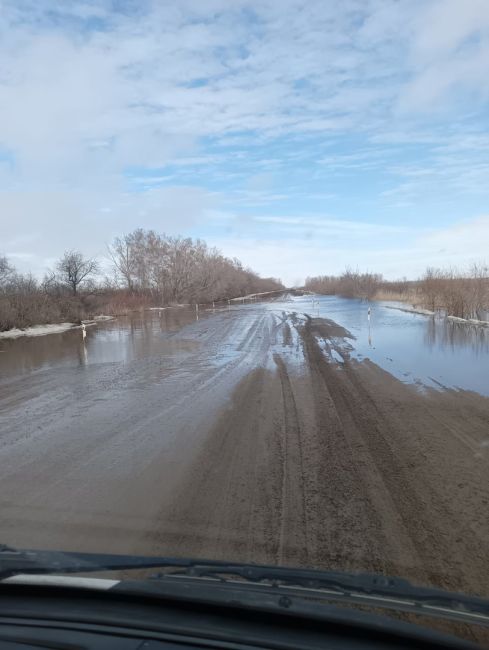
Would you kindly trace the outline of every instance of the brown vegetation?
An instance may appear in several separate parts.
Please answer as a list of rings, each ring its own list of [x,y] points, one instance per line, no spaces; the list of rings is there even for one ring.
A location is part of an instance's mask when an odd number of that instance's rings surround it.
[[[322,294],[333,294],[366,299],[403,301],[426,308],[434,312],[440,312],[446,315],[466,319],[486,320],[489,312],[489,267],[482,262],[471,266],[468,270],[428,268],[419,281],[409,281],[405,279],[397,281],[385,281],[381,275],[348,270],[339,276],[319,276],[306,279],[305,289]]]
[[[473,264],[469,270],[464,272],[453,268],[445,270],[433,268],[428,268],[419,283],[419,293],[424,306],[433,311],[441,310],[450,315],[461,318],[484,320],[489,310],[489,267],[483,263]]]
[[[90,278],[98,272],[99,268],[97,261],[93,259],[88,259],[84,258],[81,252],[72,250],[73,251],[66,251],[61,259],[57,262],[56,271],[54,278],[59,284],[64,285],[70,289],[74,296],[77,295],[79,287],[84,283],[90,280]]]
[[[239,260],[226,258],[215,248],[209,248],[205,242],[188,238],[161,235],[152,230],[148,231],[138,229],[133,232],[120,238],[116,238],[109,248],[109,255],[115,271],[115,279],[117,286],[123,286],[129,291],[145,292],[165,304],[184,302],[209,302],[282,288],[280,281],[273,278],[261,278],[249,269],[245,269]]]
[[[114,315],[147,306],[191,302],[203,303],[222,300],[254,293],[282,289],[280,281],[273,278],[262,278],[252,271],[243,267],[239,260],[225,258],[218,250],[208,247],[203,241],[177,237],[168,237],[154,232],[139,229],[130,234],[116,239],[109,249],[113,277],[100,277],[100,265],[96,260],[84,257],[79,251],[67,251],[41,283],[34,276],[18,274],[5,257],[0,257],[0,331],[15,327],[24,328],[32,325],[67,321],[76,322],[102,312]]]
[[[340,276],[326,276],[310,277],[306,279],[305,288],[308,290],[327,295],[341,295],[345,297],[356,297],[364,299],[373,299],[378,291],[383,281],[381,275],[370,273],[362,273],[348,269]]]

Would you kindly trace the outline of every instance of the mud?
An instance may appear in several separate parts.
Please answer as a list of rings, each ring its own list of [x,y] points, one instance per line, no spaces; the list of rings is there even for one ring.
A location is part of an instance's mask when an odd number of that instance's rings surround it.
[[[404,384],[371,362],[353,359],[349,333],[334,322],[254,305],[222,310],[172,333],[173,350],[181,346],[185,354],[168,356],[163,352],[121,363],[103,363],[82,367],[63,367],[11,378],[0,384],[0,498],[1,542],[18,546],[107,552],[152,553],[307,566],[398,575],[420,583],[489,597],[489,398],[467,391],[423,389]]]

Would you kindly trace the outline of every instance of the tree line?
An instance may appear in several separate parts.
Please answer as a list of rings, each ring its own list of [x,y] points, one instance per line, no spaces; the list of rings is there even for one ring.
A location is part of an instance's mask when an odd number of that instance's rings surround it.
[[[211,302],[263,291],[272,291],[283,287],[280,281],[274,278],[262,278],[250,269],[244,268],[239,260],[226,258],[218,249],[209,247],[203,240],[162,235],[151,230],[147,231],[139,229],[127,235],[116,238],[108,250],[118,284],[130,291],[147,291],[161,299],[164,303],[193,302]]]
[[[452,267],[447,269],[428,267],[422,276],[414,281],[407,280],[387,281],[380,274],[359,272],[348,269],[342,274],[337,276],[331,275],[307,277],[304,289],[317,293],[369,300],[378,299],[406,301],[431,311],[466,319],[488,320],[489,314],[489,266],[484,262],[472,264],[469,268],[463,270]]]
[[[377,293],[383,281],[381,274],[368,273],[362,273],[347,268],[342,274],[337,276],[329,275],[310,277],[306,278],[305,285],[305,289],[316,293],[328,295],[339,295],[351,298],[356,297],[364,299],[373,299]]]
[[[485,320],[489,314],[489,266],[484,263],[476,263],[466,270],[462,270],[454,268],[442,269],[429,267],[424,274],[419,283],[419,292],[426,307],[433,311],[443,310],[450,315],[466,319]]]
[[[133,232],[116,238],[108,247],[104,261],[88,257],[78,250],[67,250],[40,281],[31,274],[20,274],[5,256],[0,256],[0,330],[61,321],[78,321],[101,312],[116,314],[143,307],[196,302],[201,303],[216,302],[250,294],[276,290],[284,287],[276,278],[263,278],[236,259],[230,259],[201,240],[160,234],[152,230],[137,229]]]

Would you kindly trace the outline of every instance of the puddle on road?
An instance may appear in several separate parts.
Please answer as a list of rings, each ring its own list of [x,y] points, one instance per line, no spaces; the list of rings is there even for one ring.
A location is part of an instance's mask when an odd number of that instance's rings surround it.
[[[86,366],[99,363],[128,362],[140,358],[163,354],[171,358],[185,354],[195,349],[197,343],[173,335],[181,328],[196,321],[195,309],[182,307],[131,313],[125,316],[93,326],[87,327],[87,337],[84,345],[80,329],[69,330],[62,333],[33,337],[20,337],[16,339],[0,339],[0,378],[16,376],[48,368]],[[201,312],[198,318],[206,318],[206,312]]]
[[[420,384],[436,388],[450,387],[471,390],[489,396],[489,328],[481,327],[405,312],[390,308],[396,303],[373,302],[368,304],[360,300],[342,298],[334,296],[315,296],[314,308],[310,296],[290,298],[287,302],[268,303],[268,308],[275,310],[285,309],[332,320],[350,331],[356,339],[348,342],[349,356],[361,360],[368,358],[405,383]],[[369,304],[371,309],[371,319],[369,324],[367,314]]]

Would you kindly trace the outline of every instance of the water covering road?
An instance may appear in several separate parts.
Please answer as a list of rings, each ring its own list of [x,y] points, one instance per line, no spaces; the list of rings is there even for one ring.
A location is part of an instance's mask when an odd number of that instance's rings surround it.
[[[108,552],[142,552],[378,572],[403,576],[419,582],[489,596],[487,577],[489,549],[489,402],[485,377],[488,362],[486,332],[476,332],[374,304],[369,330],[365,303],[323,297],[313,311],[310,297],[289,298],[207,311],[181,308],[135,314],[89,328],[85,346],[79,329],[43,337],[0,341],[0,542],[17,546]]]
[[[378,302],[367,303],[363,301],[332,296],[314,296],[315,305],[307,298],[297,299],[303,310],[313,315],[329,318],[340,324],[354,335],[352,355],[359,359],[369,358],[402,381],[435,387],[446,387],[472,390],[489,396],[489,328],[451,321],[440,317],[434,317],[403,311],[407,306],[400,303]],[[367,312],[370,306],[371,318],[369,323]]]
[[[398,303],[372,302],[328,296],[314,296],[314,302],[308,297],[289,297],[284,307],[316,317],[330,318],[347,329],[355,338],[350,340],[351,356],[361,360],[367,357],[404,382],[433,387],[461,388],[489,395],[489,328],[460,323],[399,310],[406,306]],[[82,344],[81,331],[75,330],[53,335],[0,341],[0,379],[58,367],[84,367],[100,363],[127,363],[135,359],[163,354],[167,359],[183,356],[195,347],[195,341],[176,338],[173,333],[196,321],[195,309],[186,307],[134,313],[89,329],[86,344]],[[201,309],[198,316],[201,320],[215,314],[217,310]],[[268,305],[271,310],[280,309],[280,303],[276,301]],[[249,309],[251,305],[245,304],[230,309]],[[371,310],[370,323],[367,316],[368,306]]]

